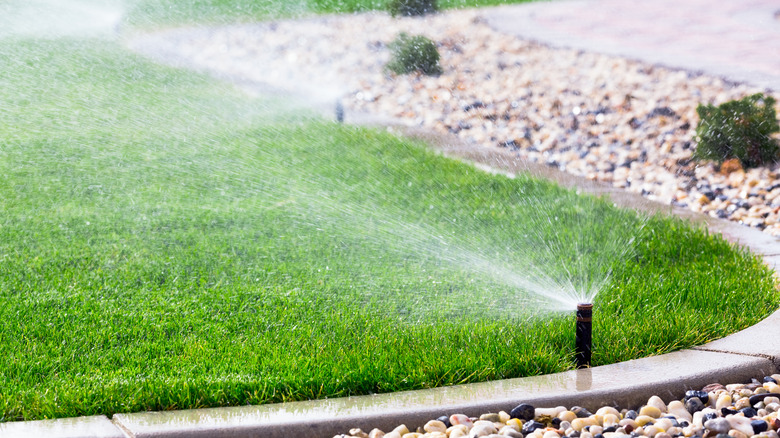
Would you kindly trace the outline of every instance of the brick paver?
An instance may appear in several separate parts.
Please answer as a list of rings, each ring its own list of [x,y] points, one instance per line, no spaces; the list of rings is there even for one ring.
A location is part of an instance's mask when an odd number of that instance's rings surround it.
[[[553,45],[618,55],[668,66],[709,73],[758,86],[780,91],[780,20],[777,15],[780,11],[780,0],[730,0],[724,1],[702,0],[562,0],[500,7],[487,12],[488,22],[499,30]]]

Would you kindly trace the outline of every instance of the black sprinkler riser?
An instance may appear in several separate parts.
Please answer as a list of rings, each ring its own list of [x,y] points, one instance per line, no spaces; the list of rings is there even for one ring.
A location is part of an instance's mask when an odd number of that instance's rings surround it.
[[[575,347],[575,360],[577,368],[581,368],[590,367],[592,348],[592,315],[593,305],[590,303],[580,303],[577,305],[576,318]]]

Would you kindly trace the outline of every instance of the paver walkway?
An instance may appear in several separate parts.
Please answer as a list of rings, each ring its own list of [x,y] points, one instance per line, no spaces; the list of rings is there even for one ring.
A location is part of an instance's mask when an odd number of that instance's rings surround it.
[[[617,55],[684,69],[704,72],[774,90],[780,90],[780,0],[743,0],[723,1],[701,0],[562,0],[523,5],[498,7],[487,13],[488,22],[499,30],[553,45]]]

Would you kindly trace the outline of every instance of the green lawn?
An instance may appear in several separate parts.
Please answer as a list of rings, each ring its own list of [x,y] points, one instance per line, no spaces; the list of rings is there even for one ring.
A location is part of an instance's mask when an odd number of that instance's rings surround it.
[[[274,0],[191,0],[183,1],[161,0],[131,0],[126,2],[127,20],[130,25],[143,27],[176,23],[211,23],[264,20],[269,18],[305,16],[314,14],[345,13],[361,12],[386,9],[387,0],[290,0],[286,1]],[[529,2],[533,0],[438,0],[437,4],[440,9],[467,8]]]
[[[594,365],[599,365],[693,346],[754,324],[777,308],[778,296],[769,270],[751,255],[676,219],[644,218],[538,180],[491,175],[431,152],[425,145],[378,130],[333,124],[274,100],[248,98],[229,86],[200,75],[158,66],[129,53],[112,40],[65,38],[56,40],[6,39],[0,49],[6,73],[0,77],[0,368],[0,420],[7,421],[135,411],[249,404],[393,391],[555,372],[572,368],[574,312],[551,313],[555,301],[530,297],[516,285],[541,274],[587,287],[613,272],[596,302]]]

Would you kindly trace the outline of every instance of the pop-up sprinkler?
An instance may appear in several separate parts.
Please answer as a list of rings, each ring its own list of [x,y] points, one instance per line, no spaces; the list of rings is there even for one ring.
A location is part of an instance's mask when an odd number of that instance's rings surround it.
[[[340,99],[336,102],[335,111],[335,116],[338,123],[343,123],[344,121],[344,108],[342,103]]]
[[[581,368],[590,367],[592,348],[592,313],[593,305],[590,303],[577,303],[576,320],[575,345],[575,360],[577,368]]]

